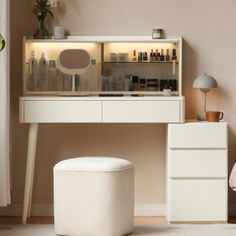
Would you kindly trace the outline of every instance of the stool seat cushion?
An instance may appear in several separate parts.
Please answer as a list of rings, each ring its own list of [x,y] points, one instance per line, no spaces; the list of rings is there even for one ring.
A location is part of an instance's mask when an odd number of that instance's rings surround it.
[[[65,160],[59,163],[54,166],[54,217],[55,231],[57,235],[78,236],[118,236],[125,235],[133,231],[134,217],[134,167],[129,161],[113,157],[79,157],[71,159]]]
[[[131,168],[133,168],[133,167],[132,163],[126,160],[118,158],[106,157],[82,157],[80,158],[75,158],[69,159],[62,161],[55,165],[54,170],[57,171],[70,171],[79,172],[83,171],[90,172],[100,172],[115,171],[119,171]]]

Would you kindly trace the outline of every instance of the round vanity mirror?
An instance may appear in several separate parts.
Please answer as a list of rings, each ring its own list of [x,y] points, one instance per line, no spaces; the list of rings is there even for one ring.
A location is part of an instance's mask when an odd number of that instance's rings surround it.
[[[80,49],[66,49],[61,52],[58,57],[58,61],[57,65],[58,69],[64,73],[71,74],[76,74],[80,72],[89,68],[91,64],[91,58],[89,54],[86,50]]]

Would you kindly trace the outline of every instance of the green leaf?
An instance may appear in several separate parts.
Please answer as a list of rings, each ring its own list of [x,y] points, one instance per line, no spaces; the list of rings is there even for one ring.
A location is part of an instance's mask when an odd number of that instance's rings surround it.
[[[2,51],[5,47],[5,41],[2,35],[0,33],[0,51]]]

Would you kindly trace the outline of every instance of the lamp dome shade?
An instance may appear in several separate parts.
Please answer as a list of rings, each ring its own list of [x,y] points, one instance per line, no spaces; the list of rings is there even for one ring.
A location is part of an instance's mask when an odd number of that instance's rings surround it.
[[[218,87],[218,84],[216,80],[211,76],[207,74],[205,74],[195,79],[193,83],[193,88],[203,89],[207,89],[216,88]]]

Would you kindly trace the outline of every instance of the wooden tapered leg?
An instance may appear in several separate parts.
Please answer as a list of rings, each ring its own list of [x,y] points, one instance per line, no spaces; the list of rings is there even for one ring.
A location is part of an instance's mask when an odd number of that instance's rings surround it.
[[[27,219],[27,217],[30,217],[31,205],[32,194],[33,190],[34,170],[35,166],[36,150],[37,145],[38,129],[38,124],[36,123],[31,123],[29,128],[28,147],[27,158],[26,169],[25,182],[24,199],[23,206],[22,223],[26,225]]]

